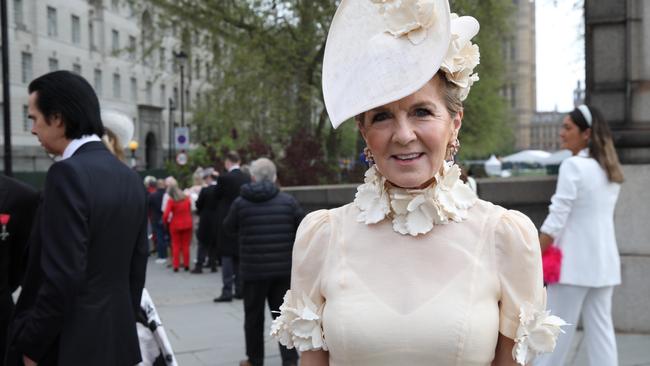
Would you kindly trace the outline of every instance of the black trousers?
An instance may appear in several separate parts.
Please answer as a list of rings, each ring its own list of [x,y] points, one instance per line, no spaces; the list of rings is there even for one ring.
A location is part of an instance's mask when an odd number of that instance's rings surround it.
[[[253,366],[262,366],[264,359],[264,316],[267,300],[271,311],[279,311],[279,308],[282,304],[284,295],[290,286],[290,277],[284,277],[270,280],[244,281],[243,292],[243,298],[245,314],[245,327],[246,352],[249,360]],[[279,345],[283,366],[293,363],[297,365],[298,355],[295,349],[287,349],[285,346]],[[274,320],[279,314],[275,313],[271,313]]]
[[[212,268],[216,268],[217,264],[217,259],[216,246],[200,241],[198,241],[197,259],[196,268],[202,268],[207,257],[208,261],[208,267]]]

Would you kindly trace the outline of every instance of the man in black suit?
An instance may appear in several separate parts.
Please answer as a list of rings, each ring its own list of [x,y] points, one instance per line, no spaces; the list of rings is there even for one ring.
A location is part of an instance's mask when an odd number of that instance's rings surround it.
[[[47,173],[41,210],[37,218],[38,228],[31,239],[27,270],[11,327],[7,365],[91,365],[95,366],[134,365],[141,361],[135,314],[140,302],[148,256],[145,190],[138,175],[112,155],[100,140],[104,130],[100,117],[99,101],[90,84],[80,76],[67,71],[56,71],[37,78],[29,84],[29,116],[33,121],[32,131],[46,151],[59,156]]]
[[[39,196],[36,190],[27,185],[12,178],[0,175],[0,363],[4,360],[7,330],[14,305],[12,294],[20,284],[24,272],[25,258],[25,250],[27,241],[38,204]]]
[[[162,202],[166,190],[164,179],[158,179],[156,182],[156,190],[148,195],[148,204],[149,216],[151,224],[155,237],[158,256],[156,263],[163,264],[161,263],[166,263],[169,244],[169,235],[162,221],[162,217],[163,213],[162,208]]]
[[[239,273],[239,247],[237,237],[223,231],[223,222],[228,213],[233,202],[240,194],[240,190],[241,186],[251,181],[250,176],[241,171],[240,166],[240,157],[236,152],[230,151],[225,158],[225,166],[228,172],[218,177],[215,196],[217,203],[217,235],[218,251],[221,256],[222,264],[222,272],[223,286],[221,295],[213,300],[216,302],[228,302],[232,301],[233,295],[233,286],[235,290],[234,296],[241,299],[243,297]]]
[[[192,273],[197,274],[202,273],[202,268],[206,258],[208,259],[208,264],[212,272],[217,272],[216,255],[216,236],[217,232],[214,224],[216,212],[216,202],[215,198],[217,173],[211,168],[204,169],[203,176],[202,176],[206,186],[201,189],[195,204],[199,219],[198,229],[196,232],[198,243],[197,263]]]

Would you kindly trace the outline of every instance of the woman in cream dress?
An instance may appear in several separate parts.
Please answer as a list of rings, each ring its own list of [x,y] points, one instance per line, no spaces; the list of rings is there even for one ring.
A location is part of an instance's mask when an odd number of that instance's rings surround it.
[[[283,345],[301,350],[301,365],[524,365],[539,353],[551,351],[563,321],[546,313],[537,230],[525,215],[479,200],[470,188],[461,181],[459,168],[452,161],[459,147],[458,135],[463,117],[462,101],[478,78],[473,69],[479,62],[478,47],[470,41],[480,28],[475,18],[451,15],[446,0],[393,1],[387,0],[342,0],[331,24],[323,64],[323,87],[325,103],[334,128],[353,116],[367,145],[366,154],[374,164],[369,169],[353,203],[331,210],[319,210],[308,215],[299,227],[294,246],[291,286],[271,330]]]

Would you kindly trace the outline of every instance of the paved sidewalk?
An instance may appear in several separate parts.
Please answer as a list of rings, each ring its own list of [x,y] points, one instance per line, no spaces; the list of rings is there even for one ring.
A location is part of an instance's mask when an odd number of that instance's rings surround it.
[[[246,358],[243,325],[243,304],[241,300],[235,300],[231,303],[213,303],[212,299],[219,295],[221,287],[221,272],[211,274],[209,270],[199,275],[182,272],[175,273],[164,265],[156,264],[152,256],[148,265],[146,286],[156,305],[173,347],[180,366],[237,366],[239,361]],[[650,335],[617,334],[620,366],[650,366]],[[282,366],[277,343],[266,336],[266,357],[265,366]],[[574,343],[568,365],[588,366],[584,352],[577,352],[583,339],[580,331]],[[270,315],[268,312],[266,329],[270,328]]]

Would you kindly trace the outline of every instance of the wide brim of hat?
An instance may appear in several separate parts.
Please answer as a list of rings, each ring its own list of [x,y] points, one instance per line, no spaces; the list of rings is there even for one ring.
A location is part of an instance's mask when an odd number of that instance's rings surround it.
[[[122,148],[126,148],[134,135],[134,124],[132,119],[127,115],[121,112],[113,110],[101,110],[101,117],[104,128],[112,131],[118,138]]]
[[[399,100],[417,91],[436,74],[447,52],[450,38],[450,19],[448,0],[435,1],[436,18],[432,26],[427,29],[427,38],[416,46],[406,36],[396,37],[386,31],[387,27],[376,4],[369,0],[342,0],[331,23],[324,54],[322,78],[322,84],[325,104],[332,125],[335,129],[343,122],[359,114],[380,106]]]

